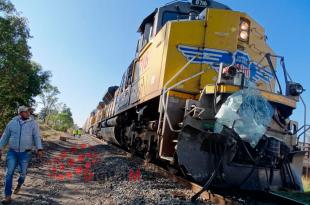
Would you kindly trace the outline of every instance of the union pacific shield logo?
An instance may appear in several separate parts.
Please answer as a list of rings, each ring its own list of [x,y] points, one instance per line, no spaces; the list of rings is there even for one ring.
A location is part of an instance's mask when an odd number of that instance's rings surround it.
[[[254,62],[252,62],[250,56],[246,53],[239,50],[233,53],[227,51],[207,48],[200,48],[182,45],[178,45],[178,50],[183,54],[185,58],[189,61],[196,57],[192,62],[198,64],[209,64],[214,70],[218,71],[220,62],[226,65],[235,65],[244,73],[246,78],[252,81],[256,81],[261,80],[266,83],[269,83],[273,79],[273,75],[271,71],[268,67],[264,67]]]
[[[233,65],[234,65],[239,68],[239,70],[243,72],[244,73],[246,78],[249,79],[250,79],[250,71],[249,66],[250,58],[247,53],[237,50],[234,54],[234,60]]]
[[[225,64],[229,64],[229,65],[233,63],[233,56],[231,52],[213,49],[205,48],[203,49],[195,47],[185,46],[181,45],[177,47],[179,48],[178,49],[187,59],[189,61],[196,56],[198,56],[191,62],[193,63],[204,64],[208,64],[212,66],[213,68],[218,69],[219,67],[219,63],[223,62]]]
[[[253,62],[249,65],[251,74],[251,80],[256,81],[261,80],[266,83],[270,83],[271,80],[273,80],[274,76],[272,72],[269,67],[264,67],[260,65],[255,62]]]

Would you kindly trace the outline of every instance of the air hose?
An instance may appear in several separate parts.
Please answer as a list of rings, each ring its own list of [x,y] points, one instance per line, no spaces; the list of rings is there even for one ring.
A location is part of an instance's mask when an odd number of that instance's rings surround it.
[[[194,195],[191,199],[191,202],[195,202],[200,195],[206,190],[207,190],[214,179],[219,169],[223,159],[223,157],[222,157],[219,162],[218,165],[213,171],[210,177],[201,190]]]

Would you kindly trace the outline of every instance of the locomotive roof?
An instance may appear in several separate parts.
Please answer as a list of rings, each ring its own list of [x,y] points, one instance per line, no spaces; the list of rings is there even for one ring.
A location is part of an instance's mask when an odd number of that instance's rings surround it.
[[[119,87],[120,86],[113,86],[109,87],[107,91],[103,97],[103,99],[102,97],[103,103],[108,104],[114,96],[116,91]]]
[[[182,8],[183,10],[187,10],[189,13],[190,10],[195,11],[201,12],[206,8],[213,8],[222,9],[231,10],[231,8],[221,3],[211,0],[208,1],[208,6],[206,7],[197,7],[187,1],[183,1],[179,0],[181,1],[174,1],[163,6],[155,9],[154,11],[145,18],[144,19],[138,29],[138,32],[143,32],[144,26],[145,24],[153,19],[159,10],[168,10],[173,8],[175,9],[176,8],[181,9],[180,11],[182,12]]]

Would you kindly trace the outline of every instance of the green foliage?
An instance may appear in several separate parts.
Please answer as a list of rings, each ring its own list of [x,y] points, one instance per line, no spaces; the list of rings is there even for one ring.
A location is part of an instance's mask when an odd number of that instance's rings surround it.
[[[40,119],[42,119],[44,123],[46,123],[48,122],[50,117],[53,112],[57,112],[57,103],[58,99],[57,95],[60,94],[60,93],[57,87],[53,86],[48,84],[43,90],[41,94],[39,95],[40,101],[40,102],[42,105],[43,106],[40,113]]]
[[[34,97],[40,94],[43,88],[45,88],[51,75],[50,72],[43,71],[41,66],[31,61],[31,53],[28,44],[28,39],[31,38],[28,26],[27,25],[27,20],[17,14],[13,5],[9,0],[0,0],[0,133],[8,121],[16,114],[16,110],[19,105],[25,105],[32,106],[35,102]]]
[[[0,3],[0,14],[3,13],[11,14],[11,13],[15,12],[15,10],[14,6],[10,1],[6,0],[1,0]]]
[[[60,112],[54,112],[50,115],[48,123],[49,127],[50,126],[54,129],[58,131],[61,131],[66,132],[68,129],[73,127],[74,126],[74,122],[72,116],[71,110],[65,104]]]
[[[71,110],[65,105],[58,103],[58,96],[60,93],[57,87],[51,85],[47,85],[44,89],[43,87],[43,92],[39,95],[40,101],[42,108],[39,114],[39,118],[47,125],[56,130],[65,132],[66,131],[74,126]]]

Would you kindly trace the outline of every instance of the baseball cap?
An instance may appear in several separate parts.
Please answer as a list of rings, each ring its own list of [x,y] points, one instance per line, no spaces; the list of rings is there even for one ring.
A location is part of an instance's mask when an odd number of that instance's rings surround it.
[[[29,110],[29,108],[25,106],[20,106],[18,109],[18,113],[24,112],[28,112]]]

